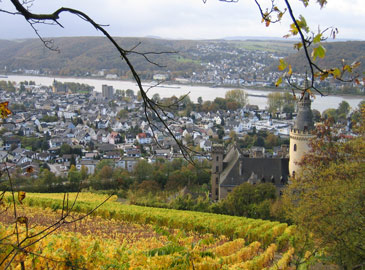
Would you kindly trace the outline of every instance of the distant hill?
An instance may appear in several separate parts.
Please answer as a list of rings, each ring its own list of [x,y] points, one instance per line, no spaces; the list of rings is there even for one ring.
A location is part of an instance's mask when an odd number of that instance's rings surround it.
[[[142,56],[133,54],[130,57],[136,69],[143,78],[150,79],[155,72],[169,72],[175,76],[189,76],[195,72],[202,72],[205,68],[202,63],[215,63],[215,65],[221,65],[227,57],[231,57],[231,63],[235,62],[235,69],[240,66],[244,69],[254,63],[255,59],[262,58],[260,61],[269,69],[277,71],[277,57],[287,57],[288,61],[293,64],[294,70],[305,71],[305,62],[303,56],[298,55],[293,48],[293,41],[271,40],[168,40],[157,38],[116,38],[117,42],[127,49],[134,48],[138,43],[136,50],[140,52],[179,52],[166,54],[150,55],[150,59],[165,67],[160,67],[147,63]],[[10,40],[0,40],[0,73],[5,70],[10,71],[29,69],[40,70],[45,74],[52,74],[78,76],[95,73],[103,69],[121,76],[130,77],[130,72],[126,65],[120,58],[117,52],[107,39],[102,37],[63,37],[54,39],[55,46],[59,48],[60,52],[51,51],[46,48],[39,39]],[[328,51],[326,59],[318,61],[320,65],[327,66],[338,65],[343,58],[351,62],[357,60],[364,62],[365,50],[365,41],[329,43],[325,45]],[[231,53],[235,48],[239,50],[237,56]],[[264,61],[261,55],[262,51],[267,52]],[[258,54],[252,53],[245,54],[244,51],[253,52],[259,52]]]
[[[325,68],[341,67],[343,58],[348,65],[356,61],[361,61],[361,66],[357,69],[363,73],[365,70],[365,41],[348,41],[346,42],[332,42],[324,43],[323,45],[326,49],[326,57],[322,59],[318,58],[316,62],[320,67]],[[302,73],[308,70],[308,66],[304,56],[303,49],[301,51],[295,54],[289,55],[286,59],[288,63],[292,64],[294,72],[300,72]],[[277,71],[277,67],[273,66],[272,69]],[[310,53],[313,51],[310,49]]]
[[[8,70],[25,69],[46,69],[66,75],[70,73],[83,74],[86,72],[92,72],[104,69],[118,69],[122,74],[128,72],[126,64],[122,62],[118,53],[106,39],[101,37],[66,37],[62,38],[54,38],[55,47],[59,48],[60,52],[51,51],[45,48],[39,39],[31,39],[20,41],[6,41],[0,40],[0,69],[6,66]],[[177,42],[147,38],[116,38],[117,42],[122,45],[124,49],[130,49],[140,43],[142,44],[136,49],[141,52],[171,52],[180,50],[184,51],[188,49],[191,45],[189,41],[183,41]],[[165,66],[174,66],[177,70],[185,68],[183,63],[179,63],[175,60],[177,55],[167,54],[157,56],[151,55],[151,60]],[[157,70],[161,69],[156,66],[147,64],[143,57],[136,55],[130,55],[137,70],[141,72]]]

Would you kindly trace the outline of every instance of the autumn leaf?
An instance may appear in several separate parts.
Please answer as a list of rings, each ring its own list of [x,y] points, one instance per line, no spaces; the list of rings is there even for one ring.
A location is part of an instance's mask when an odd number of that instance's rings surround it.
[[[313,43],[319,43],[321,40],[322,34],[320,33],[316,35],[313,39]]]
[[[348,65],[345,65],[343,68],[343,70],[348,72],[351,73],[352,73],[352,67]]]
[[[278,67],[279,71],[282,71],[286,69],[288,64],[286,63],[284,59],[280,59],[279,62],[279,66]]]
[[[327,0],[318,0],[317,1],[320,5],[322,9],[324,5],[327,4]]]
[[[293,36],[297,35],[299,32],[295,24],[296,23],[292,23],[290,26],[290,31]]]
[[[22,205],[22,202],[25,198],[26,197],[26,193],[23,191],[19,191],[18,194],[18,200]]]
[[[30,166],[26,168],[26,172],[29,174],[33,173],[34,172],[34,168],[31,166]]]
[[[333,75],[335,78],[340,77],[341,77],[341,73],[340,69],[336,68],[335,70],[334,68]]]
[[[329,75],[330,74],[326,71],[324,72],[319,74],[320,76],[320,80],[322,81],[326,79]]]
[[[283,81],[283,78],[281,77],[276,81],[275,86],[277,87],[281,85]]]
[[[292,75],[292,67],[289,63],[289,71],[287,73],[289,76]]]
[[[303,47],[303,43],[299,42],[300,43],[295,43],[294,45],[294,49],[297,49],[298,51]]]
[[[20,224],[28,224],[28,218],[24,216],[22,217],[18,217],[16,221]]]
[[[326,53],[326,49],[321,45],[319,45],[319,46],[313,49],[312,56],[313,60],[315,60],[318,58],[316,57],[324,58]]]
[[[8,106],[9,104],[9,102],[8,101],[0,103],[0,117],[4,119],[5,118],[6,118],[11,114],[13,113],[9,110]]]
[[[307,7],[309,2],[309,0],[301,0],[302,3],[303,1],[304,6]]]
[[[355,62],[351,64],[352,68],[356,68],[360,66],[361,62],[359,61],[355,61]]]

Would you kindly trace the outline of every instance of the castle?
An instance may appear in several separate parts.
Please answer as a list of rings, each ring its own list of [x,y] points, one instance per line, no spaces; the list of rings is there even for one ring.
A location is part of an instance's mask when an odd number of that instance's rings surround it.
[[[298,163],[305,153],[309,151],[309,140],[315,136],[311,133],[314,128],[313,118],[311,108],[311,102],[309,94],[306,91],[298,103],[298,112],[293,126],[290,132],[290,139],[289,154],[286,154],[286,149],[282,149],[281,155],[268,158],[263,155],[259,155],[253,151],[249,155],[241,151],[236,145],[232,145],[228,148],[226,154],[223,145],[212,145],[212,152],[211,190],[211,199],[215,201],[217,200],[224,199],[233,188],[245,182],[253,184],[269,182],[274,184],[279,191],[288,183],[289,177],[294,175],[299,169]]]

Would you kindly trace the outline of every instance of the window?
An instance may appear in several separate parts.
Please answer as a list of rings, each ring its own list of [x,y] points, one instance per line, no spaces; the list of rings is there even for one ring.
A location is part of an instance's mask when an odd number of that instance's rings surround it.
[[[218,195],[218,188],[216,188],[216,193],[215,191],[217,197]]]
[[[298,145],[294,144],[294,151],[297,151],[297,146]]]
[[[216,172],[219,172],[219,166],[216,166]]]
[[[220,184],[219,183],[219,180],[217,176],[216,178],[216,185]]]
[[[216,156],[216,161],[219,161],[219,156]]]

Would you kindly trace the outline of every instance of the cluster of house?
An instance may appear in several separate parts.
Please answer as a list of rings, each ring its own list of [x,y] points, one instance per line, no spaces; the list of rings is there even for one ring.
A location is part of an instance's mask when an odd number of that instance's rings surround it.
[[[0,90],[1,101],[8,101],[14,113],[1,122],[2,134],[0,140],[0,162],[8,162],[9,167],[18,167],[25,175],[30,165],[33,169],[32,173],[37,175],[39,164],[47,163],[52,172],[58,175],[66,175],[72,163],[78,168],[87,167],[89,173],[93,173],[99,159],[113,159],[116,165],[131,171],[142,157],[152,162],[159,158],[171,159],[183,157],[177,143],[166,131],[162,123],[155,121],[153,131],[145,117],[142,104],[135,95],[131,95],[126,98],[115,94],[111,99],[109,91],[85,93],[69,93],[63,89],[59,91],[51,87],[38,85],[26,85],[26,91],[8,92]],[[239,137],[254,129],[270,131],[275,134],[288,137],[290,128],[292,124],[291,120],[273,120],[267,112],[258,110],[257,106],[248,106],[236,111],[198,112],[192,111],[189,117],[182,117],[170,112],[165,120],[175,138],[196,148],[199,146],[202,152],[209,153],[212,149],[212,139],[219,136],[219,125],[224,124],[223,140],[228,140],[230,131],[234,130]],[[68,145],[77,150],[77,154],[68,153],[64,154],[60,151],[63,145]],[[36,147],[29,145],[29,140],[38,140],[42,143]],[[122,110],[127,111],[127,114],[117,115]],[[15,87],[20,90],[20,84]]]

